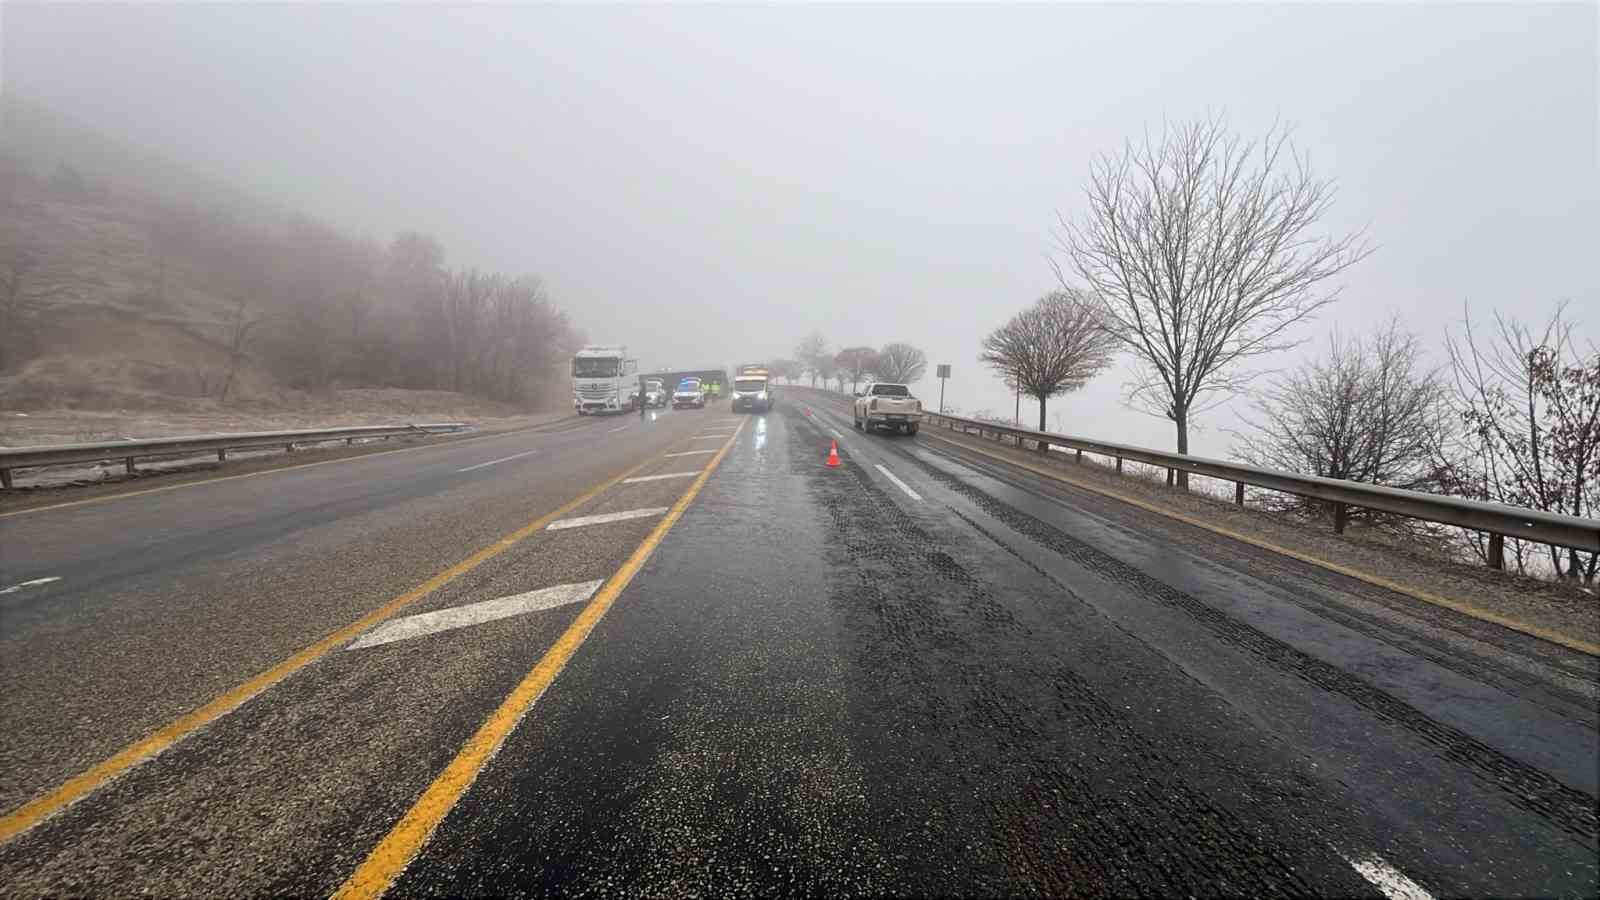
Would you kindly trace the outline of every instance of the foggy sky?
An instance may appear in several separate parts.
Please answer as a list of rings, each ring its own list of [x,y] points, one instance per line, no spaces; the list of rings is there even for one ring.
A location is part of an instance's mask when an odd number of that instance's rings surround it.
[[[1010,414],[1010,396],[975,360],[981,336],[1055,284],[1047,259],[1056,212],[1077,216],[1091,158],[1162,122],[1222,111],[1246,135],[1286,120],[1318,171],[1340,182],[1329,230],[1367,226],[1379,252],[1347,274],[1342,304],[1300,333],[1320,339],[1333,324],[1358,330],[1395,313],[1432,340],[1470,303],[1482,317],[1496,307],[1533,318],[1568,298],[1591,336],[1600,331],[1600,148],[1597,144],[1596,4],[857,7],[30,6],[7,2],[2,12],[4,88],[285,204],[383,241],[405,227],[438,235],[454,262],[540,276],[593,342],[627,343],[647,366],[721,364],[787,354],[806,331],[820,330],[834,346],[907,340],[955,367],[949,402]],[[1122,408],[1123,362],[1083,392],[1053,402],[1069,432],[1169,447],[1170,424]],[[1200,421],[1196,452],[1223,454],[1232,417],[1224,409]],[[931,376],[919,393],[937,398]]]

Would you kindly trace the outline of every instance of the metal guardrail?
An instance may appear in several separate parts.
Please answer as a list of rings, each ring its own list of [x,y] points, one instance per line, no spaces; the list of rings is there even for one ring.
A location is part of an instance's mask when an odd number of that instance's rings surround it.
[[[1489,535],[1489,564],[1496,569],[1504,566],[1503,540],[1506,536],[1589,552],[1600,552],[1600,520],[1376,485],[1255,467],[1238,463],[1021,428],[924,411],[924,422],[979,435],[1010,436],[1020,448],[1030,441],[1040,453],[1056,447],[1113,458],[1120,473],[1124,459],[1167,469],[1169,485],[1178,471],[1235,482],[1235,503],[1243,505],[1245,485],[1321,500],[1333,505],[1335,530],[1342,533],[1352,506],[1480,531]]]
[[[279,447],[292,452],[298,445],[343,440],[349,445],[360,439],[386,439],[398,436],[453,432],[468,428],[465,423],[418,424],[181,436],[164,438],[8,448],[0,448],[0,487],[13,488],[13,470],[123,459],[128,473],[136,473],[136,460],[216,452],[219,463],[225,461],[227,451]]]

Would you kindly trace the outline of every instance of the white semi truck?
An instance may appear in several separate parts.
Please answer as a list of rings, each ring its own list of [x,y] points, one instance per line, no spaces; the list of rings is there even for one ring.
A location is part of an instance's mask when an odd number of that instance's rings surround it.
[[[638,393],[637,360],[628,358],[626,346],[591,345],[584,347],[576,353],[573,362],[573,404],[579,415],[624,412],[632,410]]]

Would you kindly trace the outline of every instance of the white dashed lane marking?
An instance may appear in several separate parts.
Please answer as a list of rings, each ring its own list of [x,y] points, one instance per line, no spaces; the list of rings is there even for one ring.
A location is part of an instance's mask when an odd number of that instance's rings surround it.
[[[524,457],[539,452],[536,450],[531,450],[467,467],[457,470],[458,473],[468,472]]]
[[[695,471],[659,474],[646,476],[639,476],[623,479],[622,484],[629,484],[692,477],[699,475],[701,471],[697,470]]]
[[[557,530],[616,522],[661,515],[668,511],[668,507],[655,507],[563,519],[553,522],[547,526],[545,530]]]
[[[413,615],[389,621],[369,631],[346,648],[352,650],[373,647],[580,602],[589,599],[602,584],[603,579],[581,583],[561,585],[456,607]]]
[[[892,482],[907,495],[914,500],[922,501],[922,497],[883,465],[879,464],[874,467]]]
[[[730,435],[698,435],[690,439],[693,440],[722,440]]]
[[[697,450],[669,453],[665,454],[665,457],[682,457],[687,456],[713,454],[719,451],[715,449],[707,449],[703,450]]]
[[[614,433],[619,432],[625,430],[630,426],[624,425],[616,428],[609,429],[606,433]]]
[[[0,590],[0,594],[8,594],[22,590],[26,588],[38,586],[62,580],[62,576],[52,576],[26,581]]]

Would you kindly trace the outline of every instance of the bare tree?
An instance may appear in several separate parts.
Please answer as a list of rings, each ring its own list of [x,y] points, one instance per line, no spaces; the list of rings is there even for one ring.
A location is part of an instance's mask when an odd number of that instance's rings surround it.
[[[1403,331],[1393,319],[1365,337],[1349,338],[1333,334],[1324,353],[1274,380],[1255,402],[1256,417],[1248,422],[1252,430],[1239,434],[1234,454],[1252,465],[1414,490],[1439,491],[1444,477],[1437,460],[1448,429],[1445,381],[1437,372],[1424,367],[1416,336]],[[1416,520],[1357,509],[1350,512],[1352,518],[1363,518],[1376,527],[1410,533],[1435,532]],[[1264,501],[1278,508],[1303,513],[1322,513],[1324,504],[1305,498],[1271,492]]]
[[[818,378],[822,377],[825,384],[828,376],[823,373],[824,360],[832,360],[832,354],[828,351],[827,343],[820,333],[814,332],[801,340],[795,350],[795,359],[804,366],[805,372],[810,376],[812,388],[816,386]]]
[[[891,343],[884,346],[876,355],[876,375],[885,381],[909,384],[919,380],[925,373],[927,365],[926,354],[918,348],[906,343]]]
[[[877,352],[874,348],[866,346],[857,346],[841,349],[835,357],[842,390],[843,381],[847,379],[851,382],[853,393],[865,378],[875,370],[877,363]]]
[[[229,367],[221,383],[218,395],[219,402],[226,402],[236,380],[237,374],[247,356],[249,345],[254,333],[263,320],[251,307],[247,298],[242,297],[235,302],[233,311],[226,323],[226,337],[229,355]]]
[[[805,366],[799,361],[794,359],[781,358],[768,363],[769,374],[774,378],[783,378],[791,384],[805,373]]]
[[[1129,390],[1129,402],[1174,421],[1179,453],[1187,453],[1190,418],[1209,398],[1235,391],[1251,376],[1240,367],[1251,358],[1293,346],[1290,328],[1336,298],[1339,290],[1321,285],[1370,253],[1361,231],[1341,237],[1318,237],[1311,233],[1333,204],[1334,184],[1313,176],[1308,157],[1295,153],[1286,130],[1275,128],[1258,140],[1244,141],[1227,133],[1223,120],[1213,118],[1167,129],[1159,142],[1126,143],[1121,153],[1105,155],[1094,165],[1087,190],[1088,211],[1079,223],[1058,215],[1057,245],[1067,262],[1056,261],[1057,275],[1066,283],[1064,267],[1079,275],[1107,308],[1109,328],[1140,363],[1140,374]]]
[[[1496,331],[1481,339],[1468,316],[1461,337],[1450,336],[1448,344],[1453,374],[1453,399],[1467,433],[1450,460],[1453,492],[1476,498],[1578,516],[1595,516],[1600,504],[1600,351],[1592,342],[1582,347],[1574,338],[1575,324],[1566,319],[1564,303],[1537,333],[1514,320],[1496,315]],[[1526,572],[1542,551],[1557,576],[1594,582],[1600,554],[1529,544],[1513,538],[1506,543],[1517,570]],[[1481,556],[1487,553],[1481,542],[1475,545]]]
[[[1049,293],[984,338],[979,360],[995,369],[1011,385],[1039,402],[1039,431],[1045,428],[1047,399],[1080,388],[1109,364],[1119,341],[1104,328],[1105,315],[1100,305],[1070,289]]]
[[[435,238],[415,232],[403,232],[390,245],[384,265],[380,306],[386,322],[386,336],[390,347],[383,374],[393,382],[412,387],[435,386],[440,367],[435,356],[437,348],[442,347],[448,330],[443,299],[446,277],[444,249]]]
[[[813,362],[811,371],[814,386],[816,379],[820,378],[825,389],[829,381],[838,380],[838,390],[843,391],[843,376],[834,355],[824,355]]]

